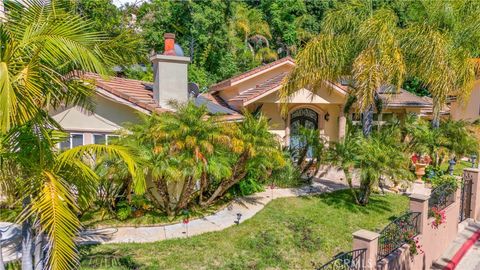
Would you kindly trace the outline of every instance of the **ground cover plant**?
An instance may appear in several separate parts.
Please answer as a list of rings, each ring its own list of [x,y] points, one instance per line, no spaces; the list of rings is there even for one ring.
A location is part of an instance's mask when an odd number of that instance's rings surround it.
[[[337,253],[351,249],[352,233],[359,229],[380,230],[394,218],[404,213],[408,208],[408,197],[392,194],[383,195],[373,194],[367,206],[360,206],[352,202],[348,189],[318,196],[277,199],[271,202],[254,217],[237,226],[231,227],[219,232],[208,233],[184,239],[175,239],[153,243],[104,245],[84,247],[82,251],[82,269],[88,270],[93,269],[131,269],[128,265],[134,265],[134,269],[297,269],[312,269],[312,263],[318,266],[326,262]]]

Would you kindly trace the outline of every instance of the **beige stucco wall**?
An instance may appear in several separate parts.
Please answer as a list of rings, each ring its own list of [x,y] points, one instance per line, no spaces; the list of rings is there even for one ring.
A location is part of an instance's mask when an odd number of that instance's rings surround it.
[[[84,110],[80,107],[72,107],[64,108],[60,110],[51,112],[50,115],[67,131],[71,133],[80,133],[84,134],[84,144],[88,144],[93,143],[93,134],[110,134],[120,129],[126,123],[137,123],[140,119],[138,115],[138,111],[126,105],[120,104],[98,95],[95,98],[95,108],[93,113],[90,113]]]
[[[457,101],[451,103],[451,107],[451,111],[450,111],[452,119],[457,120],[463,120],[472,121],[476,120],[480,118],[480,80],[477,80],[474,85],[474,87],[469,98],[466,103],[463,104]]]
[[[338,141],[339,119],[341,108],[339,105],[318,104],[303,103],[301,104],[289,104],[288,107],[289,114],[301,108],[310,108],[319,114],[319,124],[320,134],[329,141]],[[281,110],[281,105],[277,103],[263,103],[261,111],[266,117],[270,119],[269,126],[270,124],[270,131],[278,136],[281,140],[286,142],[287,128],[286,124],[289,119],[288,115],[282,117]],[[325,121],[325,114],[329,113],[329,120]],[[254,106],[248,106],[253,110]]]

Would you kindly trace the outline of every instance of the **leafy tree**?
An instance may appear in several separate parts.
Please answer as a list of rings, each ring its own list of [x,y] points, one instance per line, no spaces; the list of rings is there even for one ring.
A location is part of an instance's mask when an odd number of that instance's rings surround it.
[[[322,33],[307,43],[304,49],[297,55],[297,66],[289,76],[289,80],[281,90],[281,98],[286,102],[294,92],[305,87],[310,87],[314,92],[323,87],[331,87],[329,82],[345,81],[346,76],[351,87],[351,95],[355,97],[358,110],[363,112],[362,123],[364,135],[368,136],[371,132],[373,115],[373,110],[379,99],[377,90],[386,85],[393,85],[384,91],[395,92],[402,85],[406,70],[406,60],[403,55],[399,38],[401,30],[397,27],[398,19],[393,11],[385,8],[375,9],[370,5],[370,1],[351,1],[339,5],[334,9],[328,11],[322,23]]]

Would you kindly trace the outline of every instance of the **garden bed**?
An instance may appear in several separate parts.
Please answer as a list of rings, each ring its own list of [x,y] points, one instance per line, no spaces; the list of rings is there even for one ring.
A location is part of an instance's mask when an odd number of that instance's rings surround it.
[[[393,219],[406,211],[408,207],[408,197],[393,194],[381,195],[373,195],[368,206],[363,207],[352,204],[349,191],[345,190],[317,196],[277,199],[270,203],[254,217],[237,226],[226,229],[220,232],[209,233],[185,239],[173,239],[155,243],[137,244],[123,244],[88,246],[82,248],[82,269],[119,269],[264,269],[268,268],[283,269],[310,269],[314,264],[318,266],[327,261],[338,252],[351,250],[352,233],[358,229],[379,230]]]

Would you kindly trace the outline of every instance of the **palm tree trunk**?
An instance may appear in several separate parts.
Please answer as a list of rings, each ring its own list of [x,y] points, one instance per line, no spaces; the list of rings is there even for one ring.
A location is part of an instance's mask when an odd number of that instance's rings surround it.
[[[3,258],[3,253],[2,244],[1,246],[2,242],[1,243],[2,239],[2,233],[0,230],[0,270],[5,270],[5,264]]]
[[[32,256],[33,238],[31,226],[31,224],[29,220],[27,220],[22,223],[22,270],[33,270],[33,260]]]
[[[193,178],[194,177],[188,177],[185,183],[181,193],[179,201],[176,208],[177,208],[177,211],[182,209],[186,208],[188,204],[190,201],[191,196],[194,190],[195,182]]]
[[[362,114],[362,131],[364,136],[367,137],[371,134],[373,122],[373,107],[374,106],[370,105],[369,106]]]
[[[371,187],[369,182],[364,182],[362,181],[360,188],[360,201],[359,199],[360,205],[364,206],[368,204],[371,191]]]
[[[440,106],[436,104],[438,103],[436,102],[435,101],[435,97],[434,100],[433,112],[432,119],[432,128],[436,129],[439,128],[440,124]]]
[[[34,260],[34,265],[35,265],[34,269],[37,270],[43,270],[44,268],[44,258],[43,254],[44,240],[44,235],[42,232],[38,232],[35,238]]]
[[[206,172],[206,168],[204,168],[204,170],[202,173],[200,181],[199,201],[199,204],[202,205],[204,198],[204,193],[206,189],[208,184],[208,180],[207,178],[208,176]]]
[[[352,194],[352,196],[356,204],[360,204],[357,194],[353,186],[352,175],[349,170],[350,169],[344,169],[343,172],[344,172],[347,183]]]
[[[170,204],[170,195],[168,189],[168,184],[167,184],[165,179],[164,178],[160,178],[158,184],[158,190],[161,197],[162,198],[165,211],[166,212],[168,216],[172,216],[173,214]]]
[[[235,166],[234,170],[233,175],[229,180],[223,181],[222,182],[213,193],[210,197],[202,206],[204,207],[209,205],[213,203],[216,199],[224,194],[228,189],[241,180],[246,176],[247,172],[245,169],[247,161],[249,157],[249,154],[245,151],[240,157]]]

